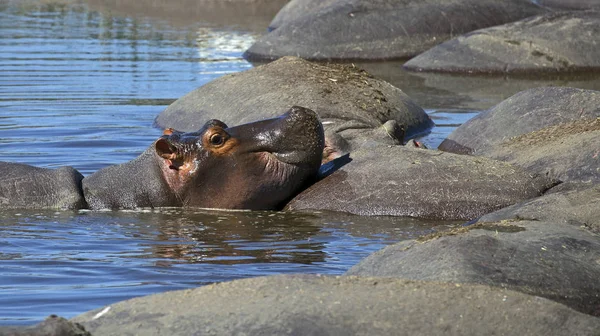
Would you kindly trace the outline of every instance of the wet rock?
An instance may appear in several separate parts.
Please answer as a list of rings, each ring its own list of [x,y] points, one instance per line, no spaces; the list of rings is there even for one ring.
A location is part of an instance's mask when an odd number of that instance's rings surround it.
[[[412,57],[454,36],[478,29],[514,21],[544,12],[542,8],[528,1],[518,0],[495,1],[491,0],[462,0],[410,0],[406,1],[388,0],[369,1],[365,0],[348,0],[326,1],[317,5],[318,1],[294,0],[284,7],[271,24],[276,29],[258,40],[245,52],[244,57],[251,60],[276,59],[283,56],[290,55],[315,60],[379,60]]]
[[[324,66],[293,57],[285,57],[275,62],[254,68],[244,72],[225,76],[215,80],[189,93],[172,104],[156,118],[155,124],[163,128],[170,127],[182,131],[195,131],[210,119],[217,118],[228,124],[240,124],[277,116],[294,105],[310,108],[320,116],[326,129],[331,129],[343,135],[357,130],[362,131],[376,129],[391,120],[403,125],[407,138],[427,131],[433,124],[427,114],[399,89],[383,81],[373,78],[367,73],[350,65],[338,65]]]
[[[471,226],[389,246],[369,256],[348,271],[347,275],[399,277],[404,279],[483,284],[505,288],[547,298],[588,314],[600,316],[600,238],[585,228],[561,223],[562,220],[513,217],[508,215],[506,220],[495,222],[479,222]],[[487,218],[500,218],[504,216],[491,215]]]
[[[407,62],[404,66],[407,70],[467,73],[505,73],[574,72],[600,70],[600,50],[597,39],[600,34],[600,11],[575,11],[550,13],[499,26],[479,30],[443,43],[423,53]]]
[[[70,322],[64,318],[55,315],[51,315],[42,322],[34,326],[28,327],[0,327],[0,336],[91,336],[91,334],[85,330],[85,328],[78,323]]]
[[[286,205],[286,210],[328,210],[348,212],[360,215],[387,215],[442,219],[461,219],[468,220],[521,201],[541,195],[546,189],[554,185],[552,181],[542,177],[533,177],[518,168],[502,162],[478,157],[451,154],[438,151],[411,148],[399,146],[388,146],[372,143],[350,153],[351,161],[300,194]]]
[[[600,3],[596,0],[536,0],[541,5],[546,6],[557,9],[575,10],[590,9],[600,9]]]
[[[600,93],[596,91],[556,87],[530,89],[517,94],[473,118],[459,127],[440,145],[439,149],[450,152],[485,156],[506,161],[522,167],[534,173],[545,174],[564,181],[578,181],[587,182],[600,180],[600,155],[598,151],[600,140]]]
[[[72,167],[63,167],[56,169],[41,168],[19,163],[0,162],[0,170],[2,173],[2,179],[0,182],[0,209],[16,209],[20,208],[27,209],[77,209],[84,208],[86,205],[81,187],[82,175]]]
[[[205,286],[196,289],[170,292],[133,299],[83,314],[73,319],[98,335],[306,335],[484,335],[492,334],[535,335],[562,335],[567,334],[592,335],[600,329],[600,319],[576,312],[564,306],[545,299],[503,289],[474,285],[461,285],[407,281],[396,279],[351,277],[303,276],[291,276],[287,275],[246,279]]]

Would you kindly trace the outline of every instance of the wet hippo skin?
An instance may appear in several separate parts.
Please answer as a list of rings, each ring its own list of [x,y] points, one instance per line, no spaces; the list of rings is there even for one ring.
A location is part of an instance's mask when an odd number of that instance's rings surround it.
[[[72,167],[61,167],[57,169],[40,168],[18,163],[0,162],[0,171],[2,174],[2,180],[0,180],[0,209],[17,208],[28,209],[78,209],[86,206],[81,188],[82,175]]]
[[[184,133],[169,129],[143,153],[138,158],[123,164],[104,168],[83,180],[84,195],[91,209],[181,206],[236,209],[276,209],[313,180],[320,165],[324,146],[323,128],[316,115],[312,110],[300,107],[293,107],[281,117],[228,128],[222,121],[210,120],[197,132]]]

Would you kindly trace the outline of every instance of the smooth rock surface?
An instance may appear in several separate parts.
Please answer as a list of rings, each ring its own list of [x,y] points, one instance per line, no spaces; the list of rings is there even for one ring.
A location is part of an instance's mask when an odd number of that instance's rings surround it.
[[[597,0],[535,0],[541,5],[546,6],[557,9],[575,10],[590,9],[600,9],[600,2]]]
[[[349,154],[351,161],[330,175],[308,188],[286,205],[286,210],[328,210],[348,212],[360,215],[387,215],[442,219],[457,219],[468,220],[521,201],[541,195],[544,191],[555,184],[544,177],[533,177],[518,168],[502,162],[485,158],[451,154],[439,151],[409,148],[400,146],[387,146],[373,143]]]
[[[574,11],[550,13],[525,19],[520,21],[475,31],[438,45],[405,63],[404,68],[409,70],[422,71],[467,73],[532,73],[549,72],[553,73],[595,71],[600,70],[600,42],[597,38],[600,34],[600,11]]]
[[[77,209],[84,208],[86,205],[81,188],[82,175],[72,167],[62,167],[55,169],[41,168],[19,163],[0,162],[0,172],[2,172],[2,178],[0,181],[0,209],[15,209],[19,208],[28,209]]]
[[[490,109],[481,113],[463,124],[454,131],[439,146],[440,150],[456,153],[477,155],[509,140],[514,137],[563,123],[587,119],[595,119],[600,117],[600,91],[588,90],[565,87],[540,87],[526,90],[518,93],[506,99]]]
[[[248,59],[253,60],[276,59],[286,55],[315,60],[380,60],[412,57],[452,37],[478,29],[514,21],[544,12],[543,8],[525,0],[391,0],[349,0],[327,1],[320,4],[316,1],[293,0],[282,9],[270,26],[277,28],[256,41],[243,55]]]
[[[380,278],[305,276],[288,276],[254,278],[210,285],[191,290],[175,291],[128,300],[85,313],[73,319],[97,335],[173,335],[420,335],[596,335],[600,327],[600,319],[576,312],[564,306],[545,299],[503,289],[484,286],[418,282]]]
[[[0,336],[91,336],[91,334],[84,329],[80,324],[68,321],[64,318],[55,315],[51,315],[42,322],[30,327],[8,327],[0,326]]]
[[[551,191],[541,197],[536,198],[513,205],[483,216],[478,220],[481,222],[495,222],[503,220],[511,221],[521,219],[568,224],[578,227],[582,227],[600,235],[600,184],[591,185],[584,184],[570,190],[554,192]]]
[[[392,245],[372,254],[350,269],[346,275],[399,277],[404,279],[484,284],[506,288],[537,296],[545,297],[564,304],[584,313],[600,316],[600,237],[585,228],[562,223],[558,220],[544,220],[521,218],[514,219],[509,216],[507,221],[480,223],[446,233],[423,237],[419,240],[407,241]]]
[[[195,131],[210,119],[217,118],[228,124],[236,125],[278,116],[292,106],[296,105],[308,108],[316,112],[322,120],[326,129],[332,129],[341,133],[358,129],[362,131],[378,128],[391,119],[404,127],[407,138],[426,131],[434,125],[428,115],[399,89],[383,81],[373,78],[367,73],[350,65],[338,65],[324,66],[293,57],[286,57],[277,61],[242,72],[221,77],[191,92],[174,102],[156,118],[155,124],[163,128],[170,127],[182,131]]]

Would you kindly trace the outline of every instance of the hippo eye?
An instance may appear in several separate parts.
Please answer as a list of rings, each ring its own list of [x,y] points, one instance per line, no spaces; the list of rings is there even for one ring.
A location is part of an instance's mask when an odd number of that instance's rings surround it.
[[[215,146],[219,146],[223,145],[225,141],[225,137],[222,135],[218,133],[214,133],[216,134],[211,135],[209,141],[211,145]]]

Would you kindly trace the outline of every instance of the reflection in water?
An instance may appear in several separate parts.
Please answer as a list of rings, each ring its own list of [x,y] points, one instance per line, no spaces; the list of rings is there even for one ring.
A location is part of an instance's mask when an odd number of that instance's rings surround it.
[[[251,66],[240,57],[246,44],[254,39],[252,34],[190,25],[189,29],[176,29],[164,22],[154,22],[142,17],[122,17],[90,10],[79,2],[24,1],[4,3],[0,10],[0,91],[0,159],[47,167],[71,165],[87,175],[105,166],[130,160],[141,152],[160,135],[160,131],[152,128],[153,119],[168,103],[205,83],[226,73],[242,71]],[[226,40],[240,41],[225,47]]]
[[[188,288],[215,282],[254,276],[284,273],[307,273],[340,274],[370,253],[398,240],[408,239],[455,223],[434,223],[412,219],[388,217],[363,217],[334,213],[302,213],[163,209],[157,210],[93,212],[15,211],[0,211],[0,324],[29,323],[54,313],[69,317],[97,307],[133,297],[169,290]]]
[[[530,77],[522,76],[503,77],[499,76],[461,76],[449,74],[441,74],[422,72],[410,72],[402,70],[402,62],[387,62],[383,63],[359,63],[358,65],[374,75],[387,81],[401,89],[424,108],[437,110],[460,109],[471,111],[484,110],[493,106],[518,92],[531,88],[549,86],[567,86],[585,89],[600,90],[600,74],[581,74],[547,75],[543,77],[539,75]]]
[[[132,0],[128,1],[116,0],[85,0],[91,7],[102,12],[110,12],[125,16],[134,17],[146,16],[168,21],[171,25],[184,26],[199,24],[212,27],[231,28],[238,30],[247,30],[264,33],[274,15],[290,0],[166,0]]]

